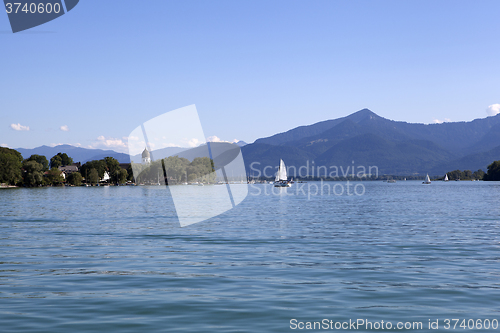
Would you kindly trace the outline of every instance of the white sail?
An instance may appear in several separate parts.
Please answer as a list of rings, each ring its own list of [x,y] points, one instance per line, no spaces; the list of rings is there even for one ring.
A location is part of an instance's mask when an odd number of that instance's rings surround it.
[[[275,181],[276,182],[280,181],[279,180],[280,171],[278,170],[276,174]]]
[[[430,183],[430,178],[428,174],[427,173],[425,181],[426,183]]]
[[[446,173],[444,180],[444,181],[448,181],[449,180],[447,175]]]
[[[279,175],[279,180],[287,180],[287,174],[286,167],[283,160],[281,158],[280,163],[280,165],[278,173]]]

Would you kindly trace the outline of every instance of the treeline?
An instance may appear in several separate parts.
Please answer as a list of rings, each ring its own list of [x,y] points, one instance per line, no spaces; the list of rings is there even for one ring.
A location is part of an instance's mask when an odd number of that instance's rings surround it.
[[[456,170],[449,172],[445,173],[448,175],[448,180],[483,180],[485,174],[486,173],[481,169],[474,172],[467,170],[462,171],[460,170]],[[444,177],[440,178],[444,180]]]
[[[28,159],[23,159],[21,154],[17,150],[0,147],[0,184],[4,184],[30,187],[45,186],[56,186],[64,183],[78,186],[82,184],[85,176],[85,182],[89,184],[95,184],[104,178],[105,173],[108,173],[111,182],[116,183],[123,183],[130,179],[132,174],[132,170],[126,170],[120,167],[119,162],[115,159],[111,157],[107,157],[102,160],[96,161],[90,161],[81,166],[78,171],[68,173],[66,179],[59,167],[73,165],[73,159],[65,153],[59,153],[51,158],[49,162],[45,156],[39,155],[31,155]]]
[[[127,170],[120,167],[120,163],[116,159],[112,157],[106,157],[101,160],[97,160],[89,161],[84,164],[80,167],[80,174],[85,177],[87,183],[91,184],[95,184],[99,182],[99,180],[104,178],[106,172],[109,177],[109,181],[112,183],[120,184],[124,183],[128,180],[133,180],[132,168],[131,170],[130,166]]]
[[[132,163],[131,168],[136,176],[135,182],[143,184],[155,184],[160,183],[169,185],[189,182],[214,183],[216,179],[216,175],[214,171],[214,167],[213,160],[207,157],[200,157],[194,158],[192,162],[185,158],[175,156],[171,156],[164,159],[152,162],[149,164],[138,164]],[[167,176],[165,179],[165,173]]]
[[[490,181],[500,181],[500,160],[494,162],[488,166],[488,171],[486,175],[484,176],[483,180]]]
[[[175,184],[189,182],[214,183],[216,179],[213,161],[207,157],[197,157],[191,163],[188,159],[173,156],[147,164],[139,164],[131,163],[127,169],[122,168],[117,160],[111,156],[100,160],[89,161],[79,167],[78,171],[68,172],[66,179],[59,167],[70,166],[74,164],[73,159],[65,153],[58,153],[49,160],[43,155],[33,155],[25,160],[17,150],[0,147],[0,184],[4,184],[31,187],[44,186],[56,186],[64,184],[79,186],[84,183],[92,185],[109,178],[109,182],[115,184],[122,184],[128,181],[135,181],[144,184],[155,184],[160,182],[166,184]],[[134,180],[134,172],[138,178]],[[165,179],[164,174],[169,175]]]
[[[469,170],[462,171],[458,170],[450,171],[452,172],[447,172],[448,178],[450,180],[473,180],[496,181],[500,181],[500,160],[492,162],[487,168],[487,174],[482,169],[472,172]]]

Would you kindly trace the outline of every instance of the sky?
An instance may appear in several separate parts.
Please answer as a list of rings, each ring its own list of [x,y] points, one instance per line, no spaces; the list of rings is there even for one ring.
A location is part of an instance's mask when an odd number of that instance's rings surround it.
[[[31,148],[43,145],[67,144],[127,152],[127,138],[134,129],[151,119],[170,111],[191,105],[196,106],[205,137],[217,137],[226,141],[241,140],[249,142],[300,126],[345,116],[367,107],[382,117],[402,121],[424,123],[448,121],[467,121],[500,113],[500,29],[498,23],[500,1],[384,1],[378,0],[253,1],[82,0],[71,12],[57,19],[24,32],[12,34],[6,13],[0,16],[0,145],[16,148]]]

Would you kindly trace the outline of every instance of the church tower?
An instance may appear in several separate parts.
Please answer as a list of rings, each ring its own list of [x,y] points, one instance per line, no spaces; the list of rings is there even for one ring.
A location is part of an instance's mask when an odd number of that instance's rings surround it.
[[[146,147],[142,153],[142,162],[143,164],[147,164],[151,163],[150,153],[149,152]]]

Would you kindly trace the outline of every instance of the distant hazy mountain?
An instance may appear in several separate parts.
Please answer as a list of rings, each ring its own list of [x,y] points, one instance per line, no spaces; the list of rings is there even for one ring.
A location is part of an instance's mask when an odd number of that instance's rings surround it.
[[[79,162],[84,163],[91,160],[99,160],[109,156],[115,158],[121,163],[130,163],[130,159],[128,154],[119,153],[111,150],[89,149],[67,145],[60,145],[55,147],[43,146],[31,149],[19,148],[15,149],[22,154],[23,158],[27,158],[34,154],[46,156],[48,160],[59,152],[66,153],[69,157],[73,158],[74,162]]]
[[[238,147],[242,147],[246,145],[247,145],[247,143],[241,140],[237,142],[236,141],[236,145],[240,146]]]
[[[188,150],[188,148],[173,147],[166,147],[168,148],[157,149],[159,150],[154,150],[151,152],[151,156],[152,160],[156,160],[164,158],[170,156],[178,154],[186,150]],[[138,154],[131,157],[130,160],[131,161],[135,163],[141,163],[142,161],[142,153]]]
[[[237,144],[241,149],[248,173],[255,176],[267,166],[267,175],[273,175],[281,157],[288,166],[297,169],[309,165],[309,174],[312,170],[312,166],[336,167],[361,166],[377,166],[380,175],[385,174],[403,175],[420,174],[442,175],[446,172],[457,169],[474,171],[480,168],[486,170],[487,165],[496,160],[500,160],[500,115],[493,116],[468,122],[460,122],[437,124],[415,124],[390,120],[379,116],[368,109],[364,109],[348,116],[299,127],[266,138],[262,138],[249,145],[240,140]],[[66,153],[78,163],[112,156],[122,163],[141,162],[141,154],[131,156],[110,150],[88,149],[66,145],[53,147],[43,146],[32,149],[16,149],[26,158],[34,154],[45,155],[48,159],[60,152]],[[154,160],[174,155],[190,157],[195,150],[175,147],[152,151]]]
[[[356,166],[377,166],[380,174],[424,174],[428,172],[439,174],[456,169],[485,170],[487,165],[494,160],[500,160],[500,115],[474,120],[470,122],[460,122],[437,124],[415,124],[390,120],[381,117],[366,108],[345,117],[321,122],[306,126],[302,126],[265,138],[258,139],[254,143],[242,147],[243,156],[250,174],[257,174],[256,168],[262,171],[265,166],[276,167],[281,157],[288,166],[300,167],[307,164],[328,167],[335,166],[339,167]],[[249,166],[255,161],[253,165],[252,171]]]

